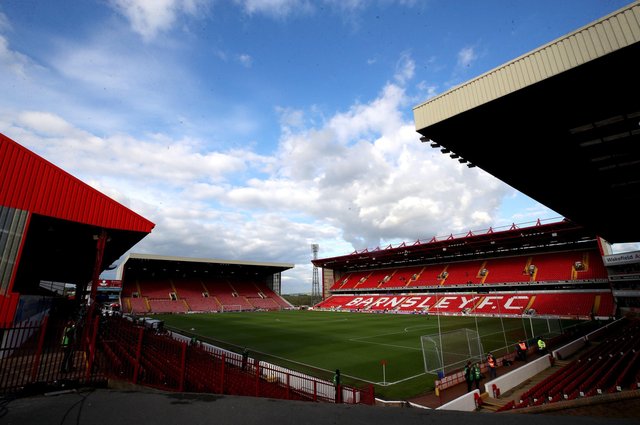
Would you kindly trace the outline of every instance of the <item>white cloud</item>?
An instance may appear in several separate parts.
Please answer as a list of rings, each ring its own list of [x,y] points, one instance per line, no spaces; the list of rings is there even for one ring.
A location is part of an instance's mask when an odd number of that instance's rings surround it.
[[[320,243],[323,256],[344,255],[354,250],[431,238],[444,232],[463,232],[473,228],[487,228],[495,219],[501,200],[511,189],[480,170],[468,168],[420,142],[413,123],[402,116],[410,101],[402,85],[387,83],[377,97],[326,117],[318,117],[316,111],[277,107],[281,128],[278,148],[274,152],[259,154],[250,147],[222,150],[194,137],[173,137],[165,133],[138,135],[116,132],[97,135],[48,110],[30,110],[0,115],[0,124],[21,143],[155,223],[153,231],[133,251],[192,257],[237,259],[295,263],[297,268],[286,280],[292,287],[284,287],[285,293],[310,290],[309,280],[299,281],[309,271],[310,243]],[[412,58],[406,54],[400,62],[397,81],[408,82],[412,75]]]
[[[307,0],[234,0],[235,3],[241,6],[245,13],[252,15],[255,14],[263,14],[272,17],[281,19],[293,14],[305,14],[310,13],[313,9],[312,1]]]
[[[4,13],[0,12],[0,31],[6,31],[11,29],[11,25],[8,19]]]
[[[112,6],[129,20],[132,30],[142,36],[144,40],[149,41],[155,38],[158,34],[170,30],[174,25],[181,14],[195,16],[211,1],[207,0],[111,0]]]
[[[312,14],[319,8],[328,9],[332,10],[335,14],[340,16],[347,22],[352,22],[358,15],[362,11],[376,2],[369,0],[324,0],[320,1],[302,0],[234,0],[248,15],[259,14],[278,19],[283,19],[291,16],[308,15]],[[396,5],[410,7],[415,5],[415,0],[384,0],[378,3],[392,7]]]
[[[150,96],[159,96],[179,81],[177,89],[182,91],[190,89],[192,81],[188,72],[179,64],[174,64],[169,55],[176,53],[172,49],[156,50],[135,44],[127,45],[129,40],[125,37],[98,32],[95,37],[80,42],[72,41],[57,44],[49,59],[52,67],[65,78],[77,85],[82,85],[82,90],[88,90],[89,94],[106,98],[126,98],[127,102],[140,105],[158,103],[151,101]]]
[[[423,101],[426,99],[430,99],[438,94],[438,88],[434,85],[430,85],[424,81],[420,81],[416,86],[417,90],[420,93],[418,102]]]
[[[71,132],[75,133],[76,131],[71,124],[60,117],[50,112],[30,111],[24,111],[18,115],[18,123],[23,126],[31,129],[38,133],[46,135],[52,135],[56,136]]]
[[[395,79],[399,84],[403,85],[414,77],[415,71],[415,62],[411,56],[407,53],[403,53],[400,58],[396,66],[396,72],[394,76]]]
[[[30,65],[29,59],[25,56],[11,49],[7,38],[0,34],[0,67],[9,70],[12,78],[25,78],[27,77],[25,69]],[[0,29],[1,31],[3,26],[1,18],[0,21]],[[0,18],[4,15],[0,14]]]
[[[368,104],[359,104],[352,106],[348,112],[336,114],[330,121],[329,127],[336,133],[337,139],[340,143],[356,140],[360,137],[377,133],[382,133],[398,127],[401,123],[402,111],[398,108],[407,100],[403,89],[395,85],[389,84],[383,90],[382,95]]]
[[[213,150],[197,140],[172,138],[159,134],[143,139],[124,134],[115,134],[99,137],[78,128],[53,113],[28,111],[15,115],[9,127],[20,134],[21,143],[154,222],[157,227],[133,251],[210,258],[223,258],[296,263],[301,269],[291,273],[299,281],[284,291],[309,290],[308,282],[300,282],[302,270],[308,271],[310,243],[321,243],[323,256],[341,255],[360,249],[432,237],[446,231],[457,232],[490,226],[502,198],[509,189],[483,172],[465,167],[419,142],[413,123],[403,120],[401,112],[407,96],[399,86],[387,84],[378,97],[365,104],[354,105],[348,111],[335,114],[318,127],[306,127],[302,111],[281,108],[283,130],[279,149],[271,156],[261,156],[248,149],[224,151]],[[247,180],[238,180],[237,176],[248,176]]]
[[[0,104],[0,114],[5,107],[8,111],[24,109],[56,112],[58,116],[96,134],[110,134],[116,129],[139,136],[150,128],[168,134],[179,134],[213,135],[209,141],[225,141],[233,137],[249,137],[259,123],[251,104],[244,99],[223,99],[215,95],[202,98],[203,86],[211,87],[189,66],[189,62],[177,59],[189,54],[190,45],[178,42],[168,43],[161,46],[145,45],[132,39],[131,35],[111,28],[97,27],[91,35],[81,39],[51,38],[49,47],[35,61],[10,48],[9,39],[0,34],[0,90],[3,94]],[[246,65],[252,58],[244,57]]]
[[[224,152],[203,150],[201,143],[187,138],[176,140],[160,135],[153,135],[146,139],[137,139],[129,135],[116,134],[106,137],[98,137],[74,127],[59,116],[46,112],[27,111],[17,115],[14,124],[27,133],[21,141],[29,145],[51,161],[66,169],[85,175],[91,176],[98,170],[101,177],[119,180],[135,179],[142,183],[154,185],[163,188],[189,186],[193,184],[208,184],[223,182],[231,175],[245,171],[248,161],[260,161],[260,156],[241,150],[231,150]]]
[[[383,243],[434,236],[444,229],[463,231],[473,227],[488,227],[502,198],[509,189],[492,177],[476,169],[470,169],[420,143],[412,123],[403,121],[400,111],[407,99],[401,87],[389,84],[382,91],[379,97],[366,104],[356,104],[349,111],[333,115],[322,127],[308,128],[292,127],[285,124],[279,152],[272,164],[271,174],[263,179],[252,179],[247,185],[229,190],[227,203],[248,208],[252,206],[324,221],[341,230],[343,238],[355,249],[371,248]]]
[[[463,47],[458,53],[457,66],[462,68],[469,67],[478,57],[473,47]]]
[[[241,65],[247,68],[251,67],[253,62],[253,58],[250,55],[246,54],[241,54],[237,56],[237,58]]]
[[[276,111],[279,115],[280,119],[280,125],[284,132],[288,133],[292,128],[299,129],[304,125],[304,111],[290,108],[276,107]]]

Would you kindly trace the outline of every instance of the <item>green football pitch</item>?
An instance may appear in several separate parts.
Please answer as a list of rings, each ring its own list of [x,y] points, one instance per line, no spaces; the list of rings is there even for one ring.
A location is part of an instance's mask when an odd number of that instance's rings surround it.
[[[245,347],[249,349],[251,357],[321,378],[330,380],[335,370],[340,369],[345,384],[352,385],[374,384],[377,397],[389,400],[403,400],[423,394],[433,389],[436,375],[426,372],[420,336],[443,333],[464,327],[479,333],[484,353],[491,351],[499,356],[513,350],[514,344],[520,339],[557,332],[557,321],[553,325],[545,320],[486,318],[392,314],[377,314],[292,310],[287,311],[175,315],[162,315],[154,316],[164,321],[167,328],[238,353]]]

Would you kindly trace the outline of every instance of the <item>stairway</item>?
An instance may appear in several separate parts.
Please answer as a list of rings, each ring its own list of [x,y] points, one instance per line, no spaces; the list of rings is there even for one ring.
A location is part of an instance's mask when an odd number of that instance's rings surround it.
[[[483,393],[481,396],[483,402],[480,411],[490,412],[494,412],[511,401],[518,403],[521,395],[528,390],[554,373],[559,369],[569,364],[572,361],[562,360],[555,360],[554,365],[520,384],[516,387],[500,395],[498,399],[490,397],[489,393]]]
[[[483,404],[481,405],[480,412],[495,412],[506,404],[511,400],[502,398],[497,399],[490,397],[488,393],[484,392],[481,396]]]

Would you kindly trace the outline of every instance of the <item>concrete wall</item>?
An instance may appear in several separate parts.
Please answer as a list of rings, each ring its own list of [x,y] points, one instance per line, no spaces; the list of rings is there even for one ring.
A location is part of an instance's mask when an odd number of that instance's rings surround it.
[[[468,411],[476,411],[475,394],[480,394],[479,390],[476,389],[453,400],[437,408],[436,410],[445,410]]]

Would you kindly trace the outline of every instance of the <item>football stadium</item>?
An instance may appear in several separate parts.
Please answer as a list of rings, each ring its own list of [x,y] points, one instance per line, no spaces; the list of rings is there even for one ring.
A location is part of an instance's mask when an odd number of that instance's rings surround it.
[[[303,308],[291,304],[282,294],[282,275],[295,264],[135,253],[135,245],[152,232],[156,225],[0,133],[0,392],[5,400],[48,394],[72,394],[80,388],[122,388],[143,394],[148,390],[179,395],[192,394],[278,400],[315,406],[358,405],[370,410],[383,406],[414,415],[440,410],[498,414],[501,419],[573,410],[590,417],[596,405],[608,417],[636,412],[640,403],[640,251],[614,252],[612,245],[640,241],[635,207],[640,196],[640,87],[633,62],[640,54],[640,4],[636,2],[415,107],[416,141],[428,149],[438,149],[462,167],[479,167],[563,215],[559,218],[470,231],[405,242],[312,260],[317,303]],[[496,153],[512,150],[515,137],[520,155],[507,158]],[[541,109],[541,99],[554,96],[562,99]],[[100,279],[105,270],[114,270],[116,279]],[[595,83],[603,90],[584,90]]]

